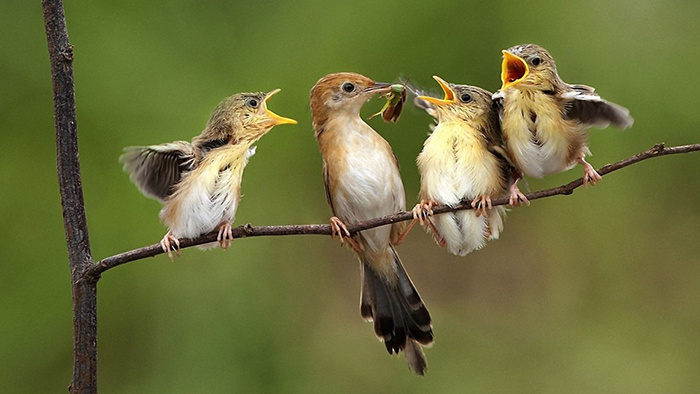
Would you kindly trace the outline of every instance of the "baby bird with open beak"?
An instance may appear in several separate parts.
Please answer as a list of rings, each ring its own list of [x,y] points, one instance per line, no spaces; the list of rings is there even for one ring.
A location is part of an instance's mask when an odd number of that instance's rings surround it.
[[[351,237],[345,225],[405,210],[405,195],[397,160],[389,144],[360,117],[360,109],[374,94],[385,94],[391,91],[391,85],[377,82],[356,73],[335,73],[321,78],[310,91],[310,103],[315,134],[323,160],[324,183],[328,202],[334,215],[330,220],[334,231],[352,247],[362,266],[361,315],[373,321],[376,335],[383,341],[390,354],[404,351],[409,368],[417,374],[424,375],[427,365],[421,346],[432,344],[433,338],[430,315],[403,266],[394,246],[403,226],[396,224],[365,230]]]
[[[256,149],[252,145],[275,126],[281,124],[297,124],[295,120],[279,116],[267,108],[267,102],[279,89],[267,93],[240,93],[224,99],[215,109],[201,134],[190,142],[179,141],[157,145],[126,148],[120,160],[124,165],[124,169],[143,194],[159,201],[164,205],[160,212],[160,219],[170,228],[160,243],[163,249],[173,259],[172,250],[179,254],[179,238],[195,238],[219,228],[218,240],[222,248],[227,249],[232,239],[231,224],[234,220],[241,195],[242,172]]]
[[[594,185],[602,178],[590,164],[585,161],[585,156],[591,154],[587,144],[589,127],[605,128],[610,124],[622,129],[630,127],[634,122],[627,109],[603,99],[589,86],[568,84],[559,77],[554,59],[544,48],[533,44],[515,46],[503,51],[502,74],[502,88],[492,96],[501,109],[502,128],[507,150],[520,172],[539,179],[546,175],[564,171],[579,163],[584,167],[584,185]],[[517,186],[514,182],[511,195],[511,204],[518,204]]]
[[[418,167],[421,178],[420,197],[421,201],[413,210],[415,218],[423,224],[427,223],[437,242],[451,253],[463,256],[474,250],[482,248],[488,240],[497,239],[502,228],[506,209],[502,206],[492,207],[491,198],[506,196],[508,183],[513,170],[506,157],[501,136],[497,112],[491,99],[492,93],[478,87],[452,84],[434,76],[444,92],[444,99],[427,96],[418,96],[415,103],[437,119],[438,124],[425,142],[424,147],[417,159]],[[472,201],[473,210],[464,210],[432,216],[432,207],[436,204],[455,206],[463,201]]]

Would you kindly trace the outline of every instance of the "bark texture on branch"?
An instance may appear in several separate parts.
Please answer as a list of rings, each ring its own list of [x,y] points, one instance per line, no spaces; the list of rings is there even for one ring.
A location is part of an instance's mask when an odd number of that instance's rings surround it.
[[[97,340],[96,289],[97,277],[91,276],[85,278],[85,273],[93,266],[88,235],[80,171],[78,147],[73,72],[73,48],[69,42],[65,20],[63,4],[61,0],[43,0],[42,5],[52,74],[57,163],[57,171],[71,276],[73,307],[73,374],[69,389],[73,393],[97,393]]]
[[[258,236],[304,235],[310,234],[323,235],[331,235],[331,229],[329,224],[272,226],[254,226],[248,224],[233,228],[233,238],[240,238]],[[603,176],[609,173],[650,158],[667,155],[700,151],[700,144],[666,147],[662,142],[649,149],[615,163],[606,165],[598,170],[599,174]],[[98,277],[104,271],[129,262],[158,255],[164,253],[159,244],[155,244],[126,252],[103,259],[86,272],[86,276]],[[412,212],[400,212],[395,214],[347,225],[348,229],[352,233],[384,225],[413,219]],[[526,195],[529,201],[557,195],[568,195],[573,193],[575,189],[583,185],[583,178],[578,178],[570,183],[557,187],[531,193]],[[181,249],[216,241],[217,231],[192,239],[181,239]],[[470,202],[466,201],[455,207],[441,206],[436,206],[433,210],[435,214],[468,209],[472,209]],[[508,204],[508,197],[493,199],[493,206]]]

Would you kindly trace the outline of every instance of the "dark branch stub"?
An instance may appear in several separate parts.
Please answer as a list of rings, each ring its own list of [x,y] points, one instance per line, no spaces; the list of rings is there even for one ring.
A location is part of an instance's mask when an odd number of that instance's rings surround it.
[[[253,226],[249,223],[233,229],[233,238],[239,238],[261,236],[310,235],[331,235],[331,229],[329,224],[317,225]],[[606,165],[597,171],[601,176],[647,159],[660,156],[700,151],[700,144],[695,144],[671,147],[666,147],[661,143],[635,155],[612,164]],[[86,272],[86,276],[98,276],[105,271],[120,265],[137,260],[158,255],[164,253],[159,244],[155,244],[126,252],[103,259]],[[413,219],[412,212],[400,212],[395,214],[366,221],[346,226],[352,234],[361,231],[380,226]],[[575,189],[583,185],[583,178],[579,178],[567,184],[553,188],[534,192],[526,195],[529,201],[558,195],[571,195]],[[181,239],[181,249],[216,241],[217,232],[213,232],[193,239]],[[432,210],[437,214],[461,210],[472,209],[471,202],[467,201],[455,207],[437,206]],[[508,198],[493,199],[493,206],[504,205],[508,204]]]
[[[61,54],[64,60],[68,62],[72,62],[73,60],[73,51],[74,47],[71,45],[67,45],[69,46],[65,47]]]

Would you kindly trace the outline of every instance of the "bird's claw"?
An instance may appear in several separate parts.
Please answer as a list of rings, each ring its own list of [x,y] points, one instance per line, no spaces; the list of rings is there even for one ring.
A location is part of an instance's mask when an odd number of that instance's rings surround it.
[[[428,226],[432,232],[435,240],[440,247],[444,247],[446,244],[445,240],[441,237],[437,228],[431,219],[434,214],[433,208],[436,204],[436,202],[432,200],[427,200],[423,199],[412,209],[413,217],[414,218],[409,228],[411,228],[417,220],[423,226]]]
[[[230,246],[233,239],[232,228],[230,222],[225,222],[220,225],[219,230],[217,237],[217,241],[218,241],[222,249],[226,250]]]
[[[426,200],[424,199],[419,202],[412,210],[414,220],[418,220],[421,226],[423,226],[429,221],[430,221],[429,217],[434,215],[433,209],[435,202],[431,200]]]
[[[424,226],[426,222],[430,222],[429,216],[433,215],[432,207],[434,203],[431,201],[425,200],[421,200],[412,210],[413,219],[410,223],[397,237],[393,244],[397,246],[402,243],[408,234],[415,225],[416,221],[420,222],[421,226]],[[435,226],[430,226],[433,228]]]
[[[596,183],[602,179],[602,176],[582,157],[581,157],[576,160],[580,164],[584,167],[584,171],[583,184],[584,188],[587,188],[589,184],[594,187]]]
[[[166,252],[171,261],[174,261],[174,257],[172,252],[175,251],[175,254],[179,256],[181,255],[180,248],[180,243],[178,239],[172,235],[169,230],[160,242],[160,244],[164,252]]]
[[[483,215],[487,215],[489,210],[493,208],[491,197],[487,195],[483,195],[476,198],[471,202],[471,205],[474,210],[477,217]]]
[[[331,232],[331,237],[333,238],[337,235],[339,238],[341,245],[345,243],[343,242],[347,239],[348,243],[356,252],[361,253],[362,249],[358,243],[353,239],[346,225],[338,218],[338,217],[334,216],[330,218]]]
[[[602,176],[591,166],[589,165],[585,167],[583,181],[585,189],[589,183],[591,186],[595,186],[597,182],[601,180]]]
[[[517,183],[513,183],[510,187],[509,201],[509,205],[515,207],[519,207],[523,203],[529,206],[530,202],[524,194],[520,190],[517,185]]]
[[[339,237],[341,244],[344,242],[344,237],[343,239],[344,233],[346,237],[350,237],[350,233],[345,224],[337,217],[334,216],[330,218],[331,232],[331,238],[335,238],[336,234]]]

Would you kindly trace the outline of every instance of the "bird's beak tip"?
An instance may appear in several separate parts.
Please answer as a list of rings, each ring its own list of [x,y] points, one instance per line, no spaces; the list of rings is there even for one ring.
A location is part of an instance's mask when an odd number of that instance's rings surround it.
[[[268,110],[268,114],[273,120],[275,124],[275,125],[279,125],[286,124],[294,125],[298,124],[298,122],[292,118],[288,118],[280,116]]]
[[[282,90],[278,88],[271,91],[265,95],[264,104],[265,102],[265,108],[264,110],[267,116],[271,118],[275,125],[288,124],[299,124],[296,120],[280,116],[268,109],[267,104],[268,99]]]
[[[444,98],[442,99],[430,96],[418,96],[418,98],[432,103],[439,106],[443,105],[452,104],[455,102],[455,96],[454,92],[447,81],[444,80],[437,75],[433,75],[433,77],[438,83],[441,87],[444,93]]]

